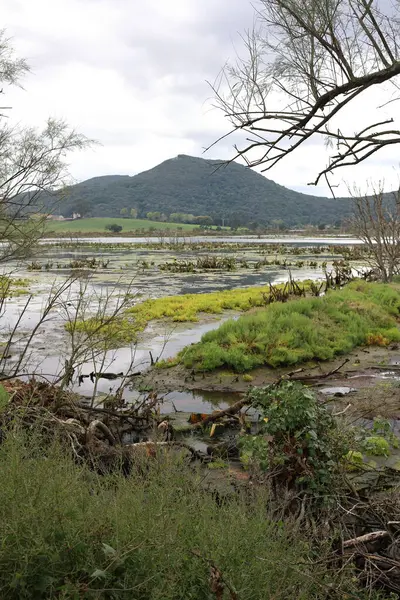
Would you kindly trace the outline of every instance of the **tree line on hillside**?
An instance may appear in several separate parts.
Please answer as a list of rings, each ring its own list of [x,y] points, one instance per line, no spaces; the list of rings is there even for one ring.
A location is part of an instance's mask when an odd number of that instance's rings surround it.
[[[145,218],[152,221],[168,222],[189,224],[206,225],[213,225],[214,221],[213,218],[207,215],[202,216],[202,215],[197,216],[187,213],[172,213],[167,215],[158,211],[150,211],[146,213]],[[134,219],[138,217],[138,208],[132,208],[130,209],[126,208],[121,209],[120,214],[123,218],[132,218]]]
[[[327,220],[322,214],[317,218],[312,219],[300,218],[296,221],[291,218],[273,218],[269,219],[263,218],[258,219],[250,218],[247,212],[235,211],[231,213],[210,211],[210,214],[200,215],[182,212],[173,212],[169,213],[158,211],[150,211],[143,213],[139,208],[135,207],[124,207],[119,210],[114,210],[111,214],[107,211],[105,216],[147,220],[159,222],[167,222],[198,225],[204,227],[213,226],[228,227],[232,229],[245,228],[255,231],[267,229],[281,231],[290,228],[313,226],[323,230],[328,226],[338,228],[343,226],[345,219],[339,218]],[[70,211],[64,211],[63,215],[68,217],[74,213],[78,213],[82,217],[93,217],[101,215],[99,211],[91,207],[91,203],[86,200],[79,199],[72,207]]]

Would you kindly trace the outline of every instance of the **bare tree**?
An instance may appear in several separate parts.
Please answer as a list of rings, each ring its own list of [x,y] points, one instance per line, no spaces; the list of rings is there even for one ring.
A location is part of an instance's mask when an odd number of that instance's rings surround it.
[[[382,183],[377,188],[373,188],[372,194],[363,196],[359,192],[353,194],[354,208],[354,214],[351,224],[355,235],[363,240],[369,251],[370,256],[368,262],[385,282],[391,281],[394,275],[400,273],[400,190],[391,194],[384,194]]]
[[[400,143],[400,131],[391,125],[393,118],[378,118],[372,113],[369,125],[357,131],[349,129],[349,123],[340,120],[344,108],[373,86],[382,86],[389,82],[397,94],[400,69],[399,36],[400,1],[395,0],[391,3],[380,0],[259,0],[254,30],[245,37],[246,57],[224,68],[218,80],[213,86],[218,104],[233,125],[232,131],[243,131],[250,135],[242,148],[235,147],[237,153],[234,158],[242,157],[250,167],[262,166],[264,171],[269,170],[281,160],[297,150],[311,138],[321,136],[326,139],[329,155],[328,164],[317,175],[311,185],[316,185],[323,175],[328,182],[328,174],[342,167],[359,163],[384,147]],[[389,95],[387,104],[397,98]]]
[[[42,235],[46,213],[42,206],[41,195],[59,188],[67,182],[68,173],[65,160],[69,152],[86,147],[91,142],[84,136],[77,133],[61,120],[49,119],[42,131],[31,128],[10,125],[4,111],[10,107],[3,107],[0,116],[0,236],[1,240],[0,263],[11,259],[24,257]],[[0,87],[4,85],[19,85],[22,76],[30,69],[25,61],[16,57],[9,40],[2,29],[0,35]],[[2,88],[0,94],[4,93]]]

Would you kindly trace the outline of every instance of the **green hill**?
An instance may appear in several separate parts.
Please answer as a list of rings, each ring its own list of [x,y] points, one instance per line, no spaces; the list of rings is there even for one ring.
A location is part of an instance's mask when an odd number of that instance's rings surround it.
[[[90,179],[64,190],[57,211],[65,216],[70,216],[74,210],[86,216],[105,217],[118,217],[122,208],[137,208],[137,217],[142,218],[149,212],[160,212],[168,218],[173,213],[189,213],[197,216],[210,215],[216,224],[226,223],[232,225],[255,223],[268,224],[275,220],[283,220],[286,225],[293,226],[306,224],[331,223],[340,220],[350,212],[349,199],[329,199],[299,193],[284,187],[245,167],[234,162],[226,166],[219,161],[180,155],[134,176],[107,176]]]

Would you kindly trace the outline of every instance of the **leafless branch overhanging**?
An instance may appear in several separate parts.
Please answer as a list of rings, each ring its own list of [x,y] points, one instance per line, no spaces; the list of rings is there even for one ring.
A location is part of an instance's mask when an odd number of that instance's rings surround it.
[[[344,108],[374,86],[391,86],[394,92],[383,105],[387,106],[398,98],[398,76],[400,72],[399,40],[400,36],[400,0],[383,5],[382,0],[259,0],[256,9],[256,25],[244,38],[246,56],[225,67],[213,87],[217,105],[225,114],[232,126],[230,133],[241,131],[248,135],[242,148],[235,145],[236,154],[233,159],[242,158],[249,167],[259,167],[266,171],[297,150],[313,137],[324,137],[329,151],[329,161],[310,184],[317,185],[321,178],[342,167],[358,164],[383,148],[400,142],[400,132],[392,115],[377,119],[371,113],[371,122],[359,130],[351,131],[346,123],[340,121]]]

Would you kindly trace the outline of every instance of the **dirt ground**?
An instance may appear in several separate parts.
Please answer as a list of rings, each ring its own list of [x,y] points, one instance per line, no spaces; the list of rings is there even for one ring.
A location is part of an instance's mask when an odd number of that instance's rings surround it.
[[[153,368],[144,373],[135,383],[137,387],[156,390],[161,393],[176,391],[211,391],[230,394],[246,393],[252,386],[261,386],[276,381],[282,377],[300,380],[314,388],[322,398],[331,399],[337,410],[345,410],[347,415],[355,415],[369,419],[379,415],[386,418],[400,419],[400,346],[394,345],[388,347],[375,347],[359,348],[347,355],[339,357],[333,361],[309,363],[301,367],[280,369],[262,368],[250,372],[252,380],[246,381],[242,374],[238,374],[225,370],[218,370],[212,373],[196,373],[181,366],[164,369]]]

